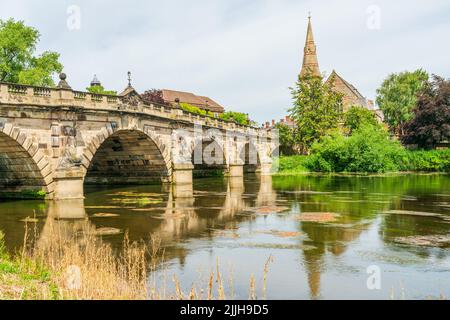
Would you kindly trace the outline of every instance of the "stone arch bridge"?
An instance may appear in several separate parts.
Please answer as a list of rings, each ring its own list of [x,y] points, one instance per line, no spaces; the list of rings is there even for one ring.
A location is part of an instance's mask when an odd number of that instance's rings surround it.
[[[246,171],[258,171],[263,175],[270,174],[272,163],[271,155],[277,146],[275,136],[271,131],[245,126],[211,117],[195,115],[174,107],[144,102],[139,94],[130,86],[118,97],[73,91],[62,76],[59,85],[55,88],[36,87],[5,83],[0,83],[0,192],[7,196],[34,194],[50,199],[76,199],[84,197],[83,184],[142,184],[160,182],[186,186],[192,184],[193,173],[203,174],[220,170],[231,176],[243,176]]]

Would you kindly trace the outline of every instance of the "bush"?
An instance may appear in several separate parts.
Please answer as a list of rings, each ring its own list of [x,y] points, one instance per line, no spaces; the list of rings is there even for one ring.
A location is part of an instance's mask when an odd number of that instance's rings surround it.
[[[285,173],[289,172],[296,173],[303,172],[307,172],[308,170],[305,165],[305,163],[309,157],[300,155],[295,155],[297,156],[281,156],[278,161],[279,169],[280,172],[285,172]]]
[[[214,117],[214,115],[212,112],[205,110],[193,105],[186,103],[180,103],[180,105],[181,109],[191,113],[198,114],[198,115]]]
[[[254,124],[249,120],[248,115],[244,113],[231,111],[227,111],[220,115],[220,118],[226,121],[233,121],[239,124],[244,125],[250,125]]]
[[[396,160],[403,156],[404,150],[398,142],[390,140],[388,133],[384,130],[376,126],[363,126],[353,132],[351,137],[346,137],[339,133],[335,133],[322,139],[320,142],[316,142],[312,147],[312,154],[305,164],[310,170],[326,172],[372,172],[379,173],[399,170],[399,166]]]
[[[401,168],[399,168],[403,171],[415,171],[438,172],[446,172],[450,171],[450,150],[439,150],[425,151],[421,151],[405,151],[403,156],[400,160]]]
[[[86,88],[87,91],[94,94],[112,95],[117,95],[117,91],[109,90],[105,90],[103,86],[91,86]]]
[[[351,132],[365,125],[378,126],[378,121],[376,120],[375,113],[372,111],[360,106],[352,106],[343,116],[344,123],[344,127],[348,128]]]

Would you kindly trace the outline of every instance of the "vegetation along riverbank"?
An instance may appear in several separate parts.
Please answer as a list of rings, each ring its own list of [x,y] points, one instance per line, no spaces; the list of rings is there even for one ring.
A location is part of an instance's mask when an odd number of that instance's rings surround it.
[[[284,123],[277,124],[280,140],[279,174],[293,174],[309,172],[366,173],[411,172],[450,172],[450,153],[448,149],[450,137],[450,81],[437,76],[430,78],[422,69],[417,71],[390,75],[379,89],[377,101],[384,114],[384,119],[377,118],[373,111],[360,106],[353,106],[346,110],[342,110],[342,101],[340,95],[330,91],[321,81],[311,76],[300,77],[296,87],[293,91],[294,105],[290,111],[290,118],[294,120],[295,126],[289,126]],[[402,100],[408,100],[407,106]],[[407,94],[402,92],[407,88]]]
[[[80,222],[80,225],[63,227],[51,224],[47,227],[53,229],[45,238],[36,231],[35,219],[31,218],[25,225],[24,247],[14,254],[8,253],[4,241],[4,235],[0,230],[0,299],[29,300],[142,300],[215,300],[234,299],[233,274],[222,274],[222,267],[218,258],[214,269],[204,275],[204,281],[199,280],[187,287],[182,284],[176,275],[171,275],[164,271],[164,276],[160,278],[152,275],[165,266],[165,253],[157,233],[147,242],[142,241],[132,242],[125,233],[123,245],[118,249],[114,249],[102,240],[89,224]],[[264,271],[264,279],[261,285],[262,292],[257,292],[254,275],[249,276],[249,299],[265,298],[267,274],[271,258],[270,256],[265,265],[261,267]]]

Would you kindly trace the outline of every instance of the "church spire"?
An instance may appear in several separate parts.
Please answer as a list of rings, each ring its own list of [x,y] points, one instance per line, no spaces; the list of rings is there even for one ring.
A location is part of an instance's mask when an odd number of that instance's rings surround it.
[[[315,76],[321,76],[318,61],[316,47],[314,40],[312,29],[311,19],[311,15],[309,13],[308,20],[308,24],[306,40],[304,51],[304,55],[302,68],[300,76],[303,76],[309,72]]]

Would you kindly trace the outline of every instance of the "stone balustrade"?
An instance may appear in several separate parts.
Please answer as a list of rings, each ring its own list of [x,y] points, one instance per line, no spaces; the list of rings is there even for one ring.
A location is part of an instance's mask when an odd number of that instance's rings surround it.
[[[178,187],[192,183],[193,171],[221,170],[231,177],[242,177],[245,165],[248,170],[257,170],[262,175],[270,174],[272,166],[271,156],[277,145],[276,132],[242,125],[213,117],[194,114],[178,108],[154,103],[145,103],[137,92],[130,86],[120,95],[104,95],[72,90],[65,80],[66,76],[62,74],[57,88],[29,86],[0,82],[0,155],[4,156],[3,168],[0,173],[0,193],[43,192],[48,199],[77,199],[83,197],[84,183],[108,184],[169,182]],[[204,149],[214,159],[214,164],[205,159],[205,153],[197,160],[197,148]],[[204,128],[219,129],[220,135],[210,131]],[[197,125],[203,126],[199,139]],[[250,157],[251,149],[255,157]]]
[[[191,113],[187,111],[165,105],[155,104],[156,103],[148,104],[141,102],[136,105],[132,105],[122,101],[122,97],[115,95],[110,95],[96,94],[63,88],[54,88],[6,83],[0,83],[0,104],[7,105],[24,105],[52,107],[72,107],[89,109],[108,110],[119,110],[124,112],[143,113],[159,117],[195,123],[205,126],[226,130],[237,130],[255,134],[271,136],[269,131],[249,126],[242,125],[232,121],[227,121],[213,117]]]

